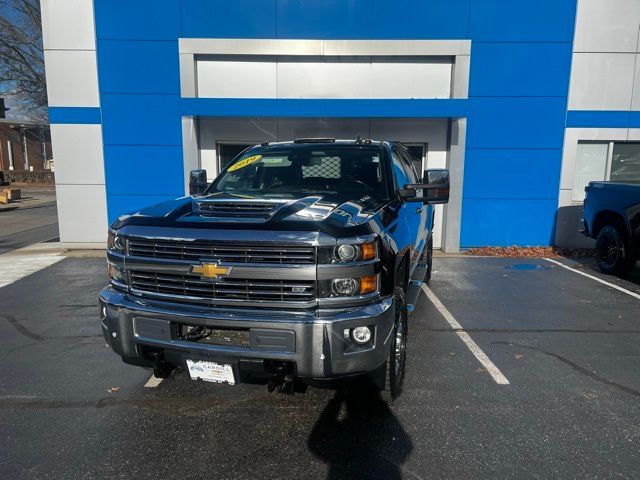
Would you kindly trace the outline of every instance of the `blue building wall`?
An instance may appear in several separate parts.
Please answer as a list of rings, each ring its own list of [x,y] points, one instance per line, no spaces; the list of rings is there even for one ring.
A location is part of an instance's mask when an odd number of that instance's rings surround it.
[[[552,240],[556,212],[575,16],[576,0],[539,0],[532,2],[505,0],[181,0],[95,0],[95,18],[109,220],[129,210],[183,194],[181,115],[225,116],[468,117],[461,241],[461,246],[529,244],[549,244]],[[235,38],[402,39],[472,39],[469,100],[301,100],[181,99],[179,89],[178,37]],[[60,120],[83,113],[53,108],[52,115]],[[87,118],[95,119],[96,111],[85,111]]]

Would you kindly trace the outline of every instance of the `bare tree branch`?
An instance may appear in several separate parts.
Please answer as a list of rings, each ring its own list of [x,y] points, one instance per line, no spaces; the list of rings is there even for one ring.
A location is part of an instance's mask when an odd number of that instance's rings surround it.
[[[0,95],[9,95],[16,100],[21,111],[26,113],[35,120],[47,120],[47,99],[41,25],[40,0],[0,0]]]

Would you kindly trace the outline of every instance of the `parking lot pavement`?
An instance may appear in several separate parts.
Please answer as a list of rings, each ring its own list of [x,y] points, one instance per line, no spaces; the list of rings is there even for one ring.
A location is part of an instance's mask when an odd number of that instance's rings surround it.
[[[40,203],[35,206],[25,206],[10,210],[0,211],[0,254],[11,251],[39,242],[42,242],[57,238],[59,234],[57,211],[55,202]]]
[[[97,318],[96,294],[106,281],[104,259],[69,258],[0,289],[0,354],[3,360],[0,382],[0,478],[492,478],[638,478],[640,474],[640,307],[640,300],[545,260],[478,258],[437,258],[431,291],[475,344],[510,382],[498,385],[427,295],[421,295],[410,321],[409,363],[403,396],[390,406],[378,398],[365,401],[355,394],[312,389],[304,395],[269,394],[263,386],[219,386],[191,381],[181,373],[151,389],[142,387],[150,376],[148,371],[124,365],[103,343]]]

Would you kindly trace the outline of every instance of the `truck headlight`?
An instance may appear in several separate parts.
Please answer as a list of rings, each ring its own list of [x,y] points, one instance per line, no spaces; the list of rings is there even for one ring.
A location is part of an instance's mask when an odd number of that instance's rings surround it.
[[[347,278],[345,279],[338,279],[332,280],[331,287],[332,292],[336,295],[341,296],[349,296],[354,295],[357,291],[359,286],[357,280],[353,278]]]
[[[358,254],[357,248],[353,245],[342,245],[337,248],[337,254],[339,259],[343,261],[353,261],[357,258]]]
[[[372,241],[365,243],[357,244],[347,243],[336,246],[334,253],[334,260],[341,262],[348,262],[372,260],[377,258],[378,254],[377,241]]]
[[[125,253],[126,243],[124,237],[120,236],[115,231],[109,230],[108,234],[107,249],[120,253]]]
[[[339,297],[363,295],[375,292],[378,290],[378,275],[371,275],[359,278],[344,278],[331,280],[329,296]]]
[[[109,276],[111,279],[121,283],[126,283],[126,275],[123,269],[109,262],[108,265],[108,272]]]

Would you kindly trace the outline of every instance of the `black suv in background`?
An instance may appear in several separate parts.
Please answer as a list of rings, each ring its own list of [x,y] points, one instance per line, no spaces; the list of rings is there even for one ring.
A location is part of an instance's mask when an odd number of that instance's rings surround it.
[[[130,364],[154,368],[156,376],[165,377],[177,366],[188,372],[191,378],[230,384],[241,382],[266,383],[272,388],[303,390],[308,384],[336,384],[332,380],[354,377],[371,379],[394,398],[402,392],[408,332],[406,293],[412,279],[422,281],[431,277],[433,205],[449,201],[449,179],[447,170],[429,170],[420,175],[414,169],[409,152],[401,143],[364,140],[301,139],[290,142],[264,143],[245,150],[207,187],[205,171],[192,171],[191,195],[121,216],[110,227],[107,256],[111,284],[100,293],[100,319],[105,338],[114,351]]]

